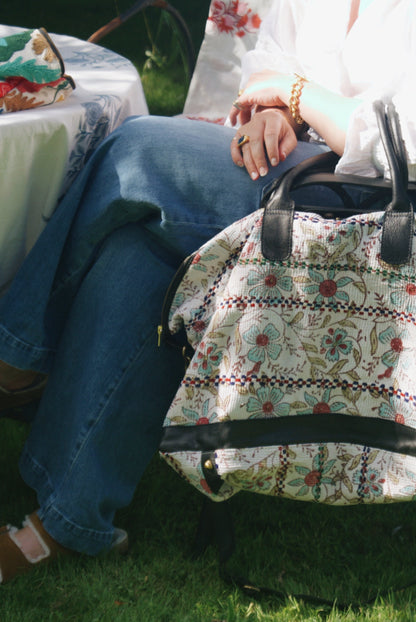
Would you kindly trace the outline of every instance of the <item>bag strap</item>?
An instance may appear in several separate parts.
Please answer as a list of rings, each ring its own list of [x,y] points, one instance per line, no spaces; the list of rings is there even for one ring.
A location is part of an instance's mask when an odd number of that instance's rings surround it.
[[[351,213],[354,208],[353,202],[342,186],[364,186],[370,189],[391,191],[391,201],[385,209],[381,247],[381,259],[389,264],[398,265],[408,262],[411,255],[414,227],[413,208],[407,193],[408,181],[407,160],[397,112],[392,104],[386,107],[380,100],[373,105],[380,130],[381,138],[391,172],[391,182],[378,178],[371,178],[355,175],[342,175],[332,173],[339,158],[332,151],[307,159],[291,169],[273,183],[263,200],[264,212],[262,228],[262,252],[265,258],[274,261],[283,261],[291,256],[294,213],[296,209],[296,202],[291,196],[291,192],[300,187],[313,184],[326,185],[338,194]],[[315,211],[313,206],[310,211]]]
[[[208,498],[204,498],[200,515],[194,547],[194,558],[199,558],[211,544],[217,547],[220,577],[229,585],[237,587],[251,598],[258,599],[265,597],[272,597],[282,601],[291,597],[309,604],[331,608],[336,607],[339,611],[358,610],[365,606],[371,605],[381,596],[386,596],[393,591],[402,591],[416,585],[416,579],[412,579],[408,583],[379,592],[372,597],[364,601],[342,603],[335,599],[331,600],[310,594],[292,593],[271,588],[257,585],[248,579],[229,570],[227,565],[235,549],[235,535],[233,522],[228,500],[220,502],[215,502]]]

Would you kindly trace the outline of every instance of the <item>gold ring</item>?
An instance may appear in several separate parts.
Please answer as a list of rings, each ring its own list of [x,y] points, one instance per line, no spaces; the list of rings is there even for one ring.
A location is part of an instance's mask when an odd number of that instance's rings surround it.
[[[245,144],[249,143],[250,139],[249,136],[248,136],[244,134],[238,139],[238,143],[237,143],[239,148],[242,148]]]

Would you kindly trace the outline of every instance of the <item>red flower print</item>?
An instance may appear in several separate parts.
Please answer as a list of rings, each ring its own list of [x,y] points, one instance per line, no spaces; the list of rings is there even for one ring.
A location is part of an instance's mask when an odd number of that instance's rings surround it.
[[[337,291],[337,285],[335,281],[330,279],[322,281],[319,285],[319,292],[322,296],[326,297],[330,297],[335,296],[335,295]]]
[[[197,420],[196,425],[205,425],[209,424],[209,419],[206,417],[201,417]]]
[[[227,2],[220,0],[215,0],[211,6],[211,11],[208,19],[213,22],[219,31],[236,35],[242,37],[249,33],[254,33],[260,27],[261,20],[258,14],[253,14],[252,10],[248,7],[248,4],[239,0],[234,0]]]
[[[274,406],[272,402],[270,401],[263,403],[262,408],[263,411],[265,415],[269,415],[273,414],[274,410]]]
[[[202,333],[205,330],[206,324],[203,320],[198,320],[193,323],[193,327],[194,331],[198,333]]]
[[[273,274],[268,274],[265,279],[265,283],[266,287],[270,287],[272,288],[276,286],[277,284],[277,277]]]
[[[311,471],[304,477],[304,482],[307,486],[312,487],[318,484],[321,478],[319,471]]]
[[[391,340],[391,349],[395,352],[399,353],[403,351],[403,344],[402,340],[398,337],[396,337]]]
[[[256,338],[256,345],[262,347],[266,347],[269,343],[269,337],[265,334],[259,334]]]
[[[313,407],[313,414],[328,414],[332,411],[328,403],[324,402],[317,402]]]

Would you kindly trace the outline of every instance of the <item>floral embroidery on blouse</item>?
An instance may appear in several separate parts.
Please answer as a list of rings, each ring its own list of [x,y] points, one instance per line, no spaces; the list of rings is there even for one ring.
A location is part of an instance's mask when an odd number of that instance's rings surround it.
[[[219,31],[242,37],[249,33],[257,31],[261,24],[261,20],[258,14],[253,12],[249,7],[248,3],[237,0],[233,0],[227,3],[221,0],[215,0],[211,6],[211,11],[208,19],[215,24]]]

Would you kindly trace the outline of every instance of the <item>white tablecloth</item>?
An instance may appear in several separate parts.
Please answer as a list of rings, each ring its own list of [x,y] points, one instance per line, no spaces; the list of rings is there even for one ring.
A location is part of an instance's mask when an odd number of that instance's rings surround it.
[[[69,36],[50,34],[64,59],[66,73],[72,76],[76,84],[76,89],[66,101],[30,110],[0,114],[0,291],[5,289],[56,207],[58,199],[65,192],[84,164],[89,155],[100,142],[128,116],[148,113],[147,107],[139,75],[130,61],[102,47]],[[0,38],[21,30],[15,27],[0,25]]]

